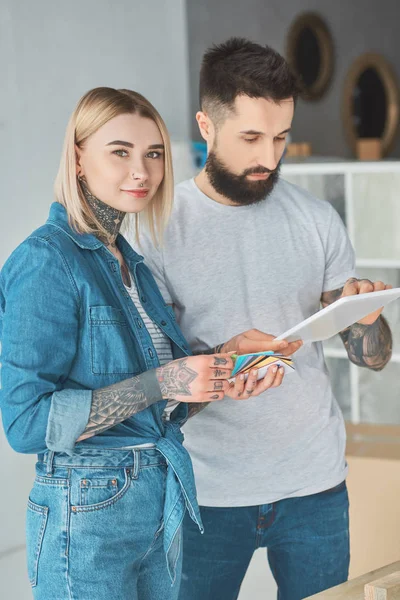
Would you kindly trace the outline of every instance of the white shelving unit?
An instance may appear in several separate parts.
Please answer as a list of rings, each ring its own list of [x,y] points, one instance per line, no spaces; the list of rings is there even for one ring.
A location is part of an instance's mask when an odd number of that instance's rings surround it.
[[[358,274],[373,280],[379,279],[400,288],[400,161],[360,162],[313,158],[295,162],[288,160],[282,165],[282,177],[308,190],[316,196],[330,201],[343,219],[356,252]],[[394,339],[394,350],[392,360],[382,372],[378,373],[356,367],[348,359],[347,354],[339,337],[329,340],[324,346],[326,361],[330,372],[335,393],[346,419],[354,423],[362,422],[400,424],[400,303],[396,302],[383,311],[391,326]]]

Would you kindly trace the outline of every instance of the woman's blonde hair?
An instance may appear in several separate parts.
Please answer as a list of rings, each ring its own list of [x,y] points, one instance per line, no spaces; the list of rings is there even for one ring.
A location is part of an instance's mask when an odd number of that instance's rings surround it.
[[[148,227],[154,243],[158,244],[162,239],[162,235],[171,212],[173,200],[173,172],[170,139],[164,122],[158,112],[148,100],[140,94],[131,90],[100,87],[91,90],[84,95],[79,102],[68,123],[59,169],[55,183],[55,192],[56,200],[66,208],[71,226],[79,233],[89,233],[102,237],[108,237],[107,233],[98,221],[85,198],[77,178],[76,167],[76,151],[75,146],[82,147],[87,139],[112,118],[127,113],[140,115],[155,122],[160,131],[165,149],[164,168],[164,177],[154,197],[144,210],[139,214],[135,214],[135,226],[137,239],[139,235],[139,228],[142,223]]]

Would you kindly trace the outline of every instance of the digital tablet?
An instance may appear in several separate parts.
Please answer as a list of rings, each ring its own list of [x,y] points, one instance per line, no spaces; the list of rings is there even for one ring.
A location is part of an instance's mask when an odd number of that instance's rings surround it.
[[[400,288],[392,289],[343,297],[329,305],[305,320],[278,336],[276,339],[281,340],[285,339],[289,342],[299,340],[305,342],[316,342],[325,340],[335,335],[375,311],[400,298]]]

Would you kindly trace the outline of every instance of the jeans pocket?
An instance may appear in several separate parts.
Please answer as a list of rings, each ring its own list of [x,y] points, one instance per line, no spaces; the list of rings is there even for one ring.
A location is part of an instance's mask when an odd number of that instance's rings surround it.
[[[80,481],[80,506],[94,505],[110,499],[116,495],[118,491],[118,478],[100,477],[89,478],[85,478]]]
[[[31,586],[34,587],[37,585],[39,560],[41,552],[43,540],[47,522],[48,514],[48,507],[38,505],[29,500],[28,499],[26,526],[27,540],[27,561],[28,575]]]
[[[73,474],[71,485],[71,499],[73,512],[76,513],[98,510],[108,507],[116,503],[123,497],[130,487],[131,483],[131,470],[125,468],[119,469],[105,476],[105,469],[93,469],[88,468],[85,472],[84,477],[78,476],[81,474]]]

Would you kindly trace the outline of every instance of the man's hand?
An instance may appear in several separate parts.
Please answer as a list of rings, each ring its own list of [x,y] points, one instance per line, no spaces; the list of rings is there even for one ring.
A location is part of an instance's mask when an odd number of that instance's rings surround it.
[[[381,281],[373,282],[367,279],[360,279],[352,278],[347,280],[343,288],[332,292],[327,292],[322,295],[321,301],[323,306],[326,306],[339,299],[342,297],[385,290],[392,289],[392,285],[386,285]],[[371,325],[378,319],[382,312],[383,308],[381,308],[368,315],[359,321],[360,324],[365,325]]]
[[[275,341],[275,336],[264,333],[256,329],[252,329],[235,336],[221,347],[218,351],[226,353],[234,351],[238,354],[244,354],[267,351],[272,351],[283,355],[288,356],[296,352],[303,345],[301,340],[289,343],[283,340],[279,341]]]

